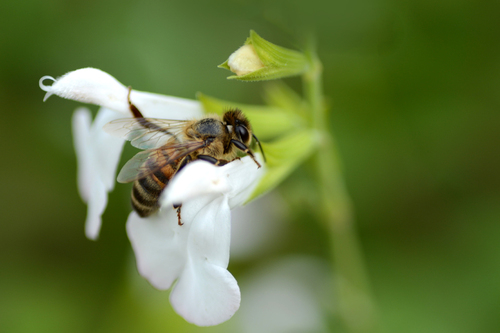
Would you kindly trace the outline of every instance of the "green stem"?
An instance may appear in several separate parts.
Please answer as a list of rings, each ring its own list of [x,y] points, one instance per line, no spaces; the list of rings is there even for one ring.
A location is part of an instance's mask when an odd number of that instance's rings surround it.
[[[334,139],[330,132],[327,112],[323,98],[322,79],[322,65],[311,47],[309,53],[310,68],[304,75],[304,92],[312,110],[312,124],[319,132],[321,139],[321,144],[316,157],[316,165],[318,177],[318,185],[321,196],[321,209],[327,231],[331,242],[332,258],[334,265],[334,282],[337,297],[335,301],[338,306],[339,315],[347,331],[352,333],[373,332],[377,330],[375,310],[363,261],[359,241],[357,237],[354,224],[352,204],[343,179],[340,160]]]

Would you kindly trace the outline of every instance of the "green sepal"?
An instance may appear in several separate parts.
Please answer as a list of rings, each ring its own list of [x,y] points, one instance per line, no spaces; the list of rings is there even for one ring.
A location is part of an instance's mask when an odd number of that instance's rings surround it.
[[[263,98],[266,104],[272,106],[278,107],[290,113],[302,117],[305,121],[309,118],[310,112],[308,103],[298,94],[282,81],[273,81],[265,85],[264,94]]]
[[[225,62],[220,65],[216,66],[219,68],[227,69],[227,70],[231,71],[231,69],[228,64],[228,60],[225,61]]]
[[[303,129],[291,133],[277,140],[270,143],[262,143],[262,147],[266,157],[266,173],[246,202],[248,202],[261,195],[268,192],[277,186],[296,168],[315,151],[319,141],[317,131],[308,129]]]
[[[197,98],[202,104],[206,113],[215,113],[221,115],[228,110],[236,108],[240,109],[248,118],[251,124],[253,133],[258,137],[261,142],[273,139],[296,128],[303,126],[304,121],[300,117],[291,115],[287,111],[275,106],[269,106],[251,105],[226,101],[214,98],[198,92]]]
[[[303,53],[276,45],[260,37],[255,31],[251,30],[250,37],[246,40],[245,45],[252,45],[259,58],[264,65],[264,67],[247,74],[229,76],[228,79],[235,79],[243,81],[253,81],[270,80],[302,74],[308,69],[308,62],[307,58]],[[222,64],[217,67],[231,70],[227,60]]]

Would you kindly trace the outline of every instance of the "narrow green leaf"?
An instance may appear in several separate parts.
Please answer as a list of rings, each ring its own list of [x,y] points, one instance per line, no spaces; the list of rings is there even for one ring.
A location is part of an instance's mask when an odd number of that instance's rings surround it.
[[[314,152],[318,144],[318,134],[313,130],[307,130],[303,129],[292,133],[283,137],[276,141],[269,143],[261,143],[267,159],[266,165],[267,171],[252,194],[247,201],[248,202],[261,195],[268,192],[277,186],[296,168],[307,158]]]
[[[290,113],[298,115],[305,119],[310,118],[310,111],[306,102],[301,96],[294,91],[287,85],[282,81],[274,81],[265,85],[264,94],[264,99],[265,103],[271,106],[275,106],[280,108]]]

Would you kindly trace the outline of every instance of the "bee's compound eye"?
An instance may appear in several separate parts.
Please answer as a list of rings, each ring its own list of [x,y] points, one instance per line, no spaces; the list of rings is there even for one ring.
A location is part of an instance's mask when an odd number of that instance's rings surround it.
[[[236,131],[239,137],[244,143],[248,143],[250,139],[250,136],[248,130],[243,126],[237,126],[236,129]]]

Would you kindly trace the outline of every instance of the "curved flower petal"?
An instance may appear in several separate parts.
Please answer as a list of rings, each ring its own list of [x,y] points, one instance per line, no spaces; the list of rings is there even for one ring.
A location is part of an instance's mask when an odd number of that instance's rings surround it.
[[[199,101],[169,96],[134,90],[132,90],[130,97],[132,101],[145,117],[169,119],[189,119],[203,116],[204,111],[202,105]]]
[[[113,189],[117,166],[123,146],[124,140],[118,139],[102,131],[102,126],[106,123],[114,119],[120,118],[120,115],[110,110],[103,108],[99,111],[92,125],[90,111],[84,108],[80,108],[75,111],[72,121],[73,127],[74,142],[78,163],[78,184],[80,194],[84,202],[88,203],[88,210],[85,229],[87,237],[94,240],[97,239],[101,225],[101,216],[105,209],[107,202],[107,193]]]
[[[189,164],[178,173],[171,181],[160,199],[162,206],[166,206],[176,203],[180,203],[193,198],[209,194],[226,194],[230,200],[230,206],[232,207],[243,204],[251,193],[265,172],[265,167],[258,168],[255,163],[250,157],[246,157],[231,162],[221,167],[202,161],[195,161]]]
[[[99,105],[123,114],[127,116],[132,116],[128,103],[128,88],[107,73],[95,68],[83,68],[68,73],[57,79],[50,76],[45,76],[41,78],[39,84],[41,89],[47,92],[44,98],[44,102],[49,97],[54,94],[60,97],[87,103]],[[203,113],[203,109],[200,102],[193,100],[186,99],[132,90],[130,97],[132,102],[135,104],[144,116],[169,119],[188,119],[194,117],[200,117]],[[55,82],[50,86],[43,83],[47,80],[51,80]]]
[[[241,298],[240,290],[234,277],[225,269],[221,267],[207,263],[196,264],[188,262],[185,270],[170,295],[170,301],[176,312],[189,322],[201,326],[208,326],[217,325],[230,319],[238,309],[240,304]]]
[[[167,206],[172,204],[185,202],[187,200],[209,194],[217,194],[226,192],[230,190],[227,178],[223,176],[219,167],[202,160],[190,163],[185,167],[170,181],[168,186],[162,195],[161,202],[162,206]]]
[[[73,113],[72,122],[73,141],[77,157],[77,169],[78,174],[77,176],[79,193],[83,201],[87,203],[89,199],[92,175],[91,154],[91,149],[89,144],[90,140],[91,114],[90,110],[83,108],[79,108]]]
[[[256,154],[256,158],[257,158],[262,167],[258,168],[253,160],[248,156],[245,157],[239,160],[234,161],[224,166],[226,173],[230,179],[232,188],[230,192],[227,194],[229,198],[229,204],[231,208],[244,204],[258,184],[260,180],[264,175],[266,171],[266,167],[260,155],[261,154]]]
[[[231,215],[226,196],[219,196],[201,209],[192,221],[191,231],[188,240],[188,254],[192,260],[196,260],[207,261],[212,264],[225,268],[227,268],[229,261],[230,240],[231,232]]]
[[[107,192],[105,188],[104,183],[99,179],[99,175],[95,175],[91,180],[90,189],[90,195],[89,199],[87,203],[87,215],[85,225],[85,233],[86,237],[92,240],[97,240],[99,235],[102,223],[102,219],[101,217],[107,205],[108,198],[107,197]]]
[[[44,101],[54,94],[64,98],[92,104],[100,105],[119,112],[128,113],[128,104],[127,99],[128,89],[112,76],[100,70],[93,68],[84,68],[67,73],[56,80],[48,75],[41,78],[39,84],[41,89],[47,92],[44,98]],[[53,80],[54,82],[51,86],[43,85],[44,80]]]
[[[161,290],[170,288],[173,281],[179,277],[186,262],[187,254],[186,243],[190,227],[188,223],[180,227],[177,223],[177,217],[174,210],[170,208],[162,211],[145,219],[140,218],[135,212],[130,213],[127,223],[127,233],[136,256],[137,265],[139,273],[151,283],[156,288]]]
[[[116,178],[117,167],[125,141],[123,139],[115,137],[103,131],[102,129],[105,124],[113,120],[123,118],[123,116],[108,109],[102,108],[98,111],[91,128],[91,135],[92,145],[95,153],[96,163],[94,167],[100,170],[100,175],[101,179],[105,185],[107,191],[111,191],[114,187]]]
[[[226,269],[229,261],[230,229],[230,210],[226,198],[221,196],[211,202],[200,210],[192,222],[187,248],[188,258],[186,265],[170,296],[171,302],[175,310],[189,322],[202,326],[217,325],[229,319],[239,308],[241,297],[239,288],[235,279]]]

